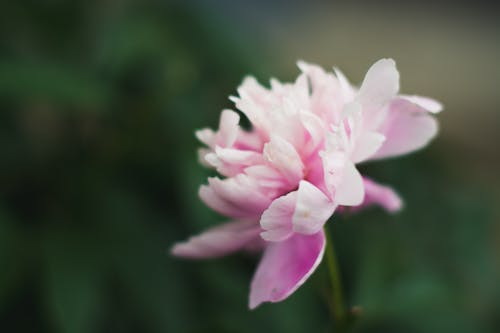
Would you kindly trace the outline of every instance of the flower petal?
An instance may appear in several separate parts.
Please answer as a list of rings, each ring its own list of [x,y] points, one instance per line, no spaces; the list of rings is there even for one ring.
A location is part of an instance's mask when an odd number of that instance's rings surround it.
[[[339,82],[340,87],[343,95],[346,102],[350,102],[354,97],[356,92],[352,85],[351,85],[349,81],[340,69],[334,67],[334,72]]]
[[[302,73],[306,74],[309,79],[310,79],[312,88],[313,90],[317,88],[324,87],[326,82],[330,81],[333,76],[325,72],[323,68],[317,65],[305,62],[306,61],[298,60],[297,65]]]
[[[202,128],[204,129],[197,130],[195,133],[196,138],[203,143],[209,147],[213,147],[215,144],[215,139],[216,135],[214,131],[212,129],[206,128]]]
[[[384,107],[397,93],[399,89],[399,75],[394,60],[390,59],[381,59],[371,66],[366,75],[357,96],[357,100],[362,104],[363,110],[363,115],[365,122],[370,129],[377,128],[384,118]]]
[[[214,177],[208,179],[209,185],[216,195],[227,202],[233,205],[243,212],[247,212],[254,216],[260,215],[269,205],[271,203],[271,199],[267,197],[267,193],[265,193],[260,189],[256,180],[244,174],[239,174],[233,177],[221,180],[221,179]]]
[[[297,64],[301,71],[306,74],[309,79],[311,88],[309,108],[312,112],[324,121],[331,122],[337,122],[343,105],[345,102],[343,92],[340,86],[339,80],[331,73],[327,73],[319,66],[307,63],[303,61],[299,61]]]
[[[205,160],[210,166],[215,167],[220,174],[229,177],[234,176],[240,173],[248,166],[256,164],[260,164],[264,161],[261,154],[248,150],[242,150],[230,148],[223,148],[219,146],[215,146],[215,152],[204,155]]]
[[[417,150],[426,146],[431,139],[438,133],[438,126],[437,122],[432,116],[428,114],[418,105],[404,99],[396,99],[389,107],[389,112],[386,121],[379,131],[386,136],[386,140],[380,149],[375,154],[372,159],[377,159],[405,154]]]
[[[377,183],[365,177],[363,181],[365,189],[365,195],[363,203],[360,207],[364,207],[372,205],[380,205],[385,209],[390,212],[396,212],[401,209],[403,204],[401,199],[395,191],[391,188]]]
[[[253,244],[258,237],[260,230],[259,224],[254,221],[238,221],[225,224],[212,228],[197,236],[191,237],[185,242],[175,244],[171,251],[172,255],[195,259],[219,257],[239,250]]]
[[[267,210],[265,210],[261,217],[260,224],[265,231],[261,233],[261,236],[264,240],[276,242],[285,240],[293,234],[292,223],[292,216],[293,216],[297,200],[297,191],[295,191],[278,198],[273,201]]]
[[[222,180],[218,178],[214,177],[208,179],[209,185],[200,186],[199,195],[202,201],[208,206],[221,214],[235,218],[248,217],[254,218],[260,216],[264,210],[268,207],[272,200],[267,196],[271,192],[262,190],[256,180],[244,174],[240,174],[233,177]]]
[[[199,190],[199,196],[202,201],[209,207],[221,214],[224,215],[237,218],[238,217],[245,217],[251,215],[247,212],[239,209],[239,207],[225,200],[215,193],[212,187],[206,185],[202,185]]]
[[[355,163],[359,163],[366,160],[377,152],[383,144],[385,140],[385,136],[377,132],[371,131],[361,133],[359,137],[356,138],[355,148],[351,154],[351,160]]]
[[[358,95],[358,99],[364,105],[374,105],[381,106],[388,102],[399,90],[399,74],[396,68],[396,65],[393,59],[381,59],[371,66],[366,75],[360,88]]]
[[[321,230],[324,224],[331,216],[335,210],[336,206],[323,192],[312,184],[306,181],[301,181],[297,193],[296,205],[293,217],[293,231],[298,233],[310,235],[316,233]]]
[[[303,170],[304,166],[300,156],[292,144],[278,136],[274,135],[271,135],[271,140],[265,144],[263,152],[265,159],[281,172],[287,179],[291,183],[297,183],[303,176]]]
[[[282,242],[270,243],[266,249],[254,276],[251,284],[249,304],[250,310],[255,308],[264,302],[278,302],[283,300],[289,296],[303,284],[315,270],[321,261],[324,253],[325,245],[325,239],[323,230],[313,235],[304,235],[296,234]]]
[[[309,140],[302,150],[302,154],[307,157],[317,150],[318,146],[321,144],[326,132],[324,123],[319,117],[312,113],[307,111],[301,111],[299,114],[300,120],[304,128],[308,132]]]
[[[335,196],[334,200],[336,204],[340,205],[349,206],[355,206],[361,204],[363,200],[364,196],[364,190],[362,178],[359,172],[351,161],[346,161],[342,171],[342,180],[337,187],[335,192]]]
[[[272,189],[277,192],[281,192],[282,189],[289,187],[287,186],[288,182],[283,178],[282,174],[270,165],[253,165],[244,169],[245,174],[252,178],[256,180],[257,184],[267,190],[271,190]]]
[[[216,145],[215,150],[216,154],[222,162],[233,164],[238,164],[246,166],[262,163],[263,160],[260,154],[256,152],[247,150],[243,150],[228,148],[223,148]]]
[[[234,102],[236,107],[242,112],[243,112],[252,124],[255,132],[267,139],[267,133],[269,132],[270,126],[267,113],[266,112],[272,105],[276,98],[276,96],[272,95],[269,90],[260,85],[254,77],[246,77],[237,89],[239,97],[231,96],[230,100]]]
[[[334,197],[336,189],[342,180],[342,171],[349,157],[343,149],[338,148],[341,144],[337,134],[327,133],[327,137],[324,150],[320,151],[319,154],[323,168],[323,173],[324,183],[330,197]]]
[[[431,98],[422,96],[414,95],[399,95],[399,97],[403,98],[415,104],[416,104],[425,110],[431,113],[435,114],[441,112],[443,109],[443,105],[438,101]]]
[[[231,147],[236,140],[239,128],[240,117],[236,112],[227,109],[222,111],[220,119],[219,128],[217,135],[218,136],[217,140],[217,144],[223,147]]]

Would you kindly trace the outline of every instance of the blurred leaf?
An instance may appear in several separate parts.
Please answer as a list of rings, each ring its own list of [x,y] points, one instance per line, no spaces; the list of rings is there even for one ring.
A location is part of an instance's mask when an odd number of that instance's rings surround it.
[[[50,234],[45,240],[45,259],[47,264],[46,287],[48,306],[58,331],[66,333],[82,333],[95,331],[100,308],[102,291],[102,262],[98,248],[89,246],[95,242],[79,233],[68,232]]]
[[[101,81],[94,77],[85,69],[77,69],[73,66],[45,63],[35,63],[16,61],[4,61],[0,61],[0,97],[27,102],[36,102],[43,101],[58,104],[75,106],[81,108],[102,108],[109,96],[109,88]]]
[[[166,332],[186,332],[193,323],[185,316],[178,314],[191,312],[187,302],[192,296],[187,293],[189,289],[187,284],[178,273],[178,266],[169,256],[167,250],[169,245],[164,237],[168,236],[168,221],[158,221],[158,217],[149,213],[142,201],[129,193],[110,190],[103,201],[107,207],[106,214],[109,219],[103,222],[104,233],[111,237],[107,241],[111,244],[109,256],[112,271],[126,295],[123,296],[127,301],[129,308],[137,318],[146,318],[144,325],[151,331]],[[156,225],[167,225],[161,228],[151,226]]]
[[[4,309],[6,305],[5,302],[9,300],[13,295],[23,278],[23,274],[27,271],[30,263],[26,255],[26,251],[30,251],[29,245],[22,237],[21,233],[15,228],[15,224],[13,218],[7,214],[0,206],[0,267],[2,267],[2,272],[0,275],[0,312]]]

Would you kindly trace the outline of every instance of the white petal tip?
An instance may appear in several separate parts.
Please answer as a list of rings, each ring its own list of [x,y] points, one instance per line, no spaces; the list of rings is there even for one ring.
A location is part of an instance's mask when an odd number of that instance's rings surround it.
[[[390,199],[392,200],[387,201],[386,206],[387,211],[391,213],[397,213],[402,210],[402,209],[404,205],[403,201],[396,195],[395,196]]]
[[[302,60],[298,60],[296,64],[298,68],[299,68],[301,72],[305,73],[309,72],[309,70],[311,65],[305,61]]]
[[[255,302],[250,301],[248,305],[248,306],[250,310],[254,310],[261,304],[263,303],[259,301],[253,301]]]
[[[189,251],[186,251],[186,247],[184,243],[178,243],[173,245],[168,252],[171,256],[178,257],[189,257]]]
[[[394,59],[390,58],[383,58],[376,62],[378,63],[382,63],[392,66],[396,66],[396,63]]]

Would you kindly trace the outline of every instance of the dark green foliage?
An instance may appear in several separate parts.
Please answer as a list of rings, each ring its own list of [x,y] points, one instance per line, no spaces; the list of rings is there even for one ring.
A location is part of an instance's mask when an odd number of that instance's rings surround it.
[[[227,98],[246,73],[272,75],[269,58],[255,40],[243,42],[225,22],[190,6],[158,1],[53,1],[8,1],[0,4],[0,268],[0,332],[53,332],[70,333],[103,332],[326,332],[330,325],[324,298],[327,291],[324,266],[289,300],[275,305],[265,305],[253,312],[247,310],[248,287],[257,260],[242,254],[210,262],[191,262],[170,258],[168,249],[174,243],[223,219],[202,205],[196,191],[209,172],[197,164],[194,130],[207,125],[216,126],[219,110],[231,106]],[[446,160],[446,149],[439,140],[431,149],[413,156],[366,167],[368,175],[394,185],[406,200],[406,210],[393,217],[376,208],[356,215],[332,218],[349,304],[363,306],[363,315],[355,327],[356,332],[499,332],[500,300],[498,250],[495,246],[492,201],[493,191],[466,183],[459,172],[451,176],[447,170],[457,167]]]

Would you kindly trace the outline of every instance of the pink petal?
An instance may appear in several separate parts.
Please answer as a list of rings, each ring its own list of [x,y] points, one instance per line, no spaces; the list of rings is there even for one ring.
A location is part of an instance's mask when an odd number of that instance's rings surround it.
[[[292,86],[292,90],[290,95],[289,96],[293,98],[300,107],[305,107],[308,105],[309,101],[309,84],[308,79],[306,74],[303,73],[298,76],[296,80]]]
[[[241,209],[237,206],[225,200],[215,193],[215,192],[211,187],[206,185],[202,185],[199,190],[199,196],[202,201],[209,207],[221,214],[224,215],[237,218],[240,217],[247,217],[253,215],[253,214]]]
[[[335,192],[335,196],[334,200],[338,205],[351,206],[355,206],[361,204],[363,200],[364,196],[364,190],[362,178],[359,172],[351,161],[346,161],[342,171],[342,179],[340,183],[337,187]]]
[[[267,210],[265,210],[261,217],[260,224],[265,231],[261,233],[261,237],[266,241],[279,242],[288,238],[293,234],[292,225],[292,216],[293,216],[297,200],[297,191],[289,193],[274,200]]]
[[[326,82],[330,81],[333,77],[332,75],[325,72],[323,68],[317,65],[308,63],[304,61],[301,60],[297,61],[297,65],[302,72],[302,73],[306,74],[309,79],[310,79],[313,90],[324,86]]]
[[[384,107],[397,93],[399,89],[399,75],[394,60],[390,59],[381,59],[374,64],[368,71],[360,88],[357,98],[362,105],[365,122],[369,128],[377,128],[380,123],[383,119],[384,112],[383,111]]]
[[[290,98],[284,97],[279,105],[275,106],[268,114],[268,120],[270,124],[269,134],[271,142],[276,136],[285,141],[294,147],[302,147],[305,138],[304,131],[299,115],[299,110],[292,100]]]
[[[300,120],[303,126],[309,135],[310,139],[308,143],[304,148],[304,154],[308,155],[315,151],[323,139],[325,132],[325,125],[321,119],[317,116],[310,112],[302,111],[299,114]]]
[[[269,90],[260,85],[254,77],[246,77],[237,89],[239,97],[230,96],[230,100],[234,102],[237,108],[245,114],[252,124],[256,133],[267,139],[267,135],[270,128],[268,117],[266,114],[266,110],[271,106],[276,97],[271,94]]]
[[[196,131],[195,134],[198,139],[209,147],[214,148],[216,144],[223,147],[231,147],[235,142],[239,133],[240,129],[238,124],[240,119],[239,115],[235,112],[231,110],[223,110],[220,117],[219,126],[219,130],[216,132],[210,129],[206,128]]]
[[[235,164],[245,165],[247,166],[264,162],[260,154],[253,151],[233,149],[231,148],[222,148],[216,145],[215,152],[221,161],[226,163]]]
[[[328,146],[335,144],[335,139],[333,135],[329,135],[327,139],[325,150],[319,152],[323,168],[323,173],[324,183],[327,190],[330,196],[334,196],[337,187],[342,180],[342,170],[347,162],[348,158],[347,154],[343,151]]]
[[[283,178],[282,174],[270,165],[254,165],[248,167],[244,169],[245,174],[255,179],[259,186],[268,188],[269,189],[273,189],[277,191],[290,186],[284,186],[289,183]]]
[[[310,235],[316,233],[321,230],[324,224],[331,216],[335,210],[336,206],[322,191],[307,181],[301,181],[297,193],[296,205],[293,217],[293,230],[298,233]]]
[[[255,308],[264,302],[278,302],[284,300],[296,290],[305,282],[318,266],[322,259],[325,247],[325,239],[323,231],[313,235],[304,235],[296,234],[282,242],[273,243],[269,243],[260,262],[251,284],[249,306],[251,310]]]
[[[271,140],[265,144],[263,152],[265,159],[281,172],[286,179],[291,183],[297,183],[303,176],[303,170],[304,166],[300,156],[292,144],[278,136],[274,135],[271,135]]]
[[[344,98],[343,92],[337,79],[332,73],[327,73],[319,66],[300,61],[297,64],[301,71],[307,75],[310,81],[312,90],[310,97],[309,109],[316,115],[320,117],[323,121],[332,122],[338,121],[340,112],[345,101]]]
[[[402,200],[395,191],[391,188],[377,183],[365,177],[363,180],[365,188],[365,197],[361,207],[364,207],[372,205],[380,205],[385,209],[390,212],[395,212],[399,211],[402,207]]]
[[[399,90],[399,75],[394,60],[390,59],[381,59],[371,66],[366,75],[360,88],[358,95],[359,101],[364,105],[376,105],[381,106],[388,102]]]
[[[416,150],[426,146],[431,139],[438,133],[438,125],[436,120],[425,112],[417,105],[404,99],[397,99],[390,104],[388,116],[383,126],[379,131],[386,136],[386,140],[382,146],[372,158],[376,159],[405,154]]]
[[[196,138],[203,143],[209,147],[213,147],[215,144],[215,137],[216,135],[214,131],[208,128],[203,128],[205,129],[197,130],[195,133]]]
[[[200,186],[199,195],[202,201],[208,206],[221,214],[235,218],[249,217],[254,218],[260,216],[264,210],[268,207],[272,200],[267,195],[272,192],[262,190],[256,180],[244,174],[240,174],[233,177],[222,180],[214,177],[208,179],[209,185]]]
[[[171,251],[172,254],[176,256],[196,259],[207,258],[212,258],[226,255],[233,252],[243,249],[252,245],[258,237],[260,230],[259,224],[254,221],[237,221],[212,228],[197,236],[191,237],[185,242],[175,244]]]
[[[240,119],[239,115],[235,112],[231,110],[223,110],[220,119],[217,144],[223,147],[231,147],[236,140],[239,128],[238,124],[239,124]]]
[[[262,155],[256,152],[247,150],[242,150],[230,148],[223,148],[219,146],[215,146],[215,153],[210,153],[205,155],[205,161],[210,165],[216,168],[219,173],[225,176],[230,177],[240,173],[248,166],[259,163],[263,163]]]
[[[443,109],[443,105],[438,101],[428,97],[413,95],[399,95],[399,97],[406,99],[411,102],[419,106],[425,110],[431,113],[435,114],[441,112]]]
[[[263,147],[264,143],[263,139],[253,130],[249,131],[243,130],[240,128],[237,139],[233,146],[234,148],[242,150],[261,151]]]
[[[335,76],[337,77],[345,101],[348,102],[352,101],[355,95],[355,90],[346,77],[338,68],[334,67]]]
[[[355,163],[359,163],[366,160],[373,155],[380,149],[383,144],[385,140],[385,136],[377,132],[371,131],[363,132],[356,140],[355,147],[351,155],[351,160]]]
[[[258,183],[252,178],[244,174],[238,174],[236,176],[222,180],[215,177],[208,179],[209,185],[215,195],[236,208],[242,212],[243,216],[255,216],[259,215],[268,207],[272,200],[259,187]]]
[[[275,100],[275,96],[273,96],[269,90],[261,85],[255,78],[251,76],[246,76],[241,84],[237,89],[238,93],[242,99],[247,99],[253,102],[253,104],[257,105],[261,107],[267,107]]]

